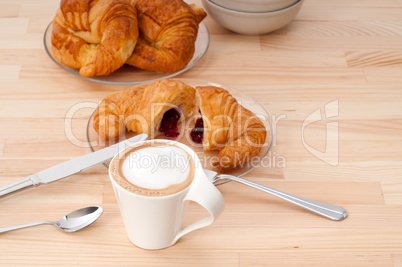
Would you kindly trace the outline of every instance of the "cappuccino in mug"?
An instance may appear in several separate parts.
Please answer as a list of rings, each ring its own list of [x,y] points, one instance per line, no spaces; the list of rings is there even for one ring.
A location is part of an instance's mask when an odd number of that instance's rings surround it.
[[[109,167],[109,175],[117,200],[129,240],[138,247],[149,249],[159,249],[168,247],[174,244],[183,236],[197,229],[210,225],[222,213],[224,206],[223,198],[219,191],[208,179],[203,169],[200,161],[194,150],[184,144],[168,140],[150,140],[137,143],[130,147],[126,148],[113,158]],[[183,228],[182,223],[189,200],[199,204],[208,211],[209,216]]]
[[[180,192],[191,184],[194,178],[195,167],[193,157],[189,155],[186,151],[177,146],[161,143],[154,142],[154,143],[128,149],[124,155],[112,162],[110,172],[115,181],[121,186],[127,190],[133,193],[146,196],[164,196]]]

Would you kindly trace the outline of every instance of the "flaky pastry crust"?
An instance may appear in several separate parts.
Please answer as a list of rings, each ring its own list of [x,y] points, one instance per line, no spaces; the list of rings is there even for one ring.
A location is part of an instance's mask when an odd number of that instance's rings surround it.
[[[202,116],[204,126],[203,139],[203,146],[205,150],[219,150],[219,162],[215,163],[220,166],[221,171],[226,171],[242,165],[260,152],[261,148],[265,141],[267,132],[263,122],[252,112],[240,105],[234,97],[226,90],[212,86],[196,87],[196,107],[200,112]]]
[[[166,115],[173,109],[180,110],[180,119],[179,123],[188,121],[180,126],[183,130],[183,125],[188,126],[193,130],[195,122],[201,118],[203,122],[202,133],[202,144],[204,150],[217,150],[219,161],[215,162],[222,172],[241,166],[258,154],[265,142],[267,133],[264,123],[254,113],[240,105],[234,97],[226,90],[214,86],[198,87],[194,88],[176,80],[159,80],[152,83],[122,90],[109,95],[102,100],[94,116],[93,127],[104,141],[117,139],[127,130],[139,133],[146,133],[151,138],[155,138],[161,135],[160,126]],[[191,136],[186,136],[193,140],[192,131],[185,131]]]
[[[57,11],[53,24],[53,29],[51,39],[53,53],[55,58],[65,65],[76,68],[80,68],[80,75],[88,77],[100,75],[107,75],[121,67],[133,52],[138,38],[138,26],[137,13],[134,0],[61,0],[60,7]]]
[[[118,139],[120,135],[124,133],[126,129],[135,132],[139,134],[144,133],[148,134],[149,138],[155,138],[160,135],[159,127],[165,113],[170,109],[175,108],[179,110],[181,115],[180,119],[181,121],[188,117],[193,116],[195,112],[195,89],[177,80],[172,80],[167,79],[163,80],[158,80],[149,84],[130,88],[110,94],[102,100],[94,116],[93,127],[104,141]]]
[[[137,0],[138,17],[140,36],[133,53],[126,63],[145,70],[157,72],[173,72],[184,68],[189,62],[194,54],[196,37],[197,37],[199,23],[205,18],[206,14],[202,8],[198,8],[194,5],[189,5],[181,0]]]

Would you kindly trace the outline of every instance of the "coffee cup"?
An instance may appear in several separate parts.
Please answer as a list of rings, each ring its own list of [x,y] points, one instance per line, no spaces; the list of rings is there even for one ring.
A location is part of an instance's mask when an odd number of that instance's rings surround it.
[[[175,141],[167,140],[150,140],[139,142],[123,150],[113,158],[109,166],[109,175],[117,200],[129,240],[138,247],[146,249],[162,249],[173,245],[183,236],[195,230],[212,224],[223,211],[224,207],[223,197],[219,191],[209,180],[205,174],[200,161],[194,150],[185,145]],[[186,227],[182,225],[185,212],[189,201],[193,201],[205,208],[210,215]]]

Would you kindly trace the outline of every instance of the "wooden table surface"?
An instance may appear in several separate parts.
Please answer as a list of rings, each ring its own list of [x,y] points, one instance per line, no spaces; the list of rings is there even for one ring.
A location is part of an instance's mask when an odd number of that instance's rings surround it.
[[[123,224],[105,167],[101,166],[53,183],[29,189],[0,198],[0,227],[44,220],[56,220],[72,210],[89,205],[101,205],[105,213],[90,227],[75,233],[65,233],[52,226],[40,226],[0,235],[0,266],[33,265],[72,265],[111,266],[128,265],[153,266],[402,266],[402,1],[398,0],[306,0],[300,12],[291,24],[275,32],[262,36],[243,36],[232,33],[219,26],[210,16],[205,19],[211,37],[209,49],[203,59],[194,67],[176,78],[202,79],[226,85],[252,97],[268,110],[274,122],[276,138],[273,148],[264,165],[245,176],[249,180],[303,197],[342,206],[349,212],[349,217],[341,222],[329,220],[256,190],[233,182],[219,186],[226,203],[225,212],[213,225],[187,235],[171,248],[155,251],[139,249],[130,243],[126,236]],[[61,162],[88,153],[89,149],[85,144],[85,127],[92,108],[83,108],[74,113],[71,121],[65,120],[71,109],[82,103],[95,103],[117,88],[84,80],[66,72],[53,63],[43,48],[43,34],[59,4],[57,0],[0,0],[0,187]],[[205,215],[198,205],[190,205],[185,221],[189,223]]]

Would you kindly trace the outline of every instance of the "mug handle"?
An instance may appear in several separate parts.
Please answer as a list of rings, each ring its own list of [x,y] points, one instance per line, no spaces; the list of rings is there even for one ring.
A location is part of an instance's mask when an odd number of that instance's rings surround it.
[[[200,220],[180,230],[176,235],[174,239],[173,244],[174,244],[183,236],[193,231],[212,224],[223,211],[224,209],[224,201],[222,196],[220,192],[208,179],[204,173],[194,182],[189,191],[183,200],[183,202],[188,201],[193,201],[197,203],[203,207],[209,212],[210,216]]]

